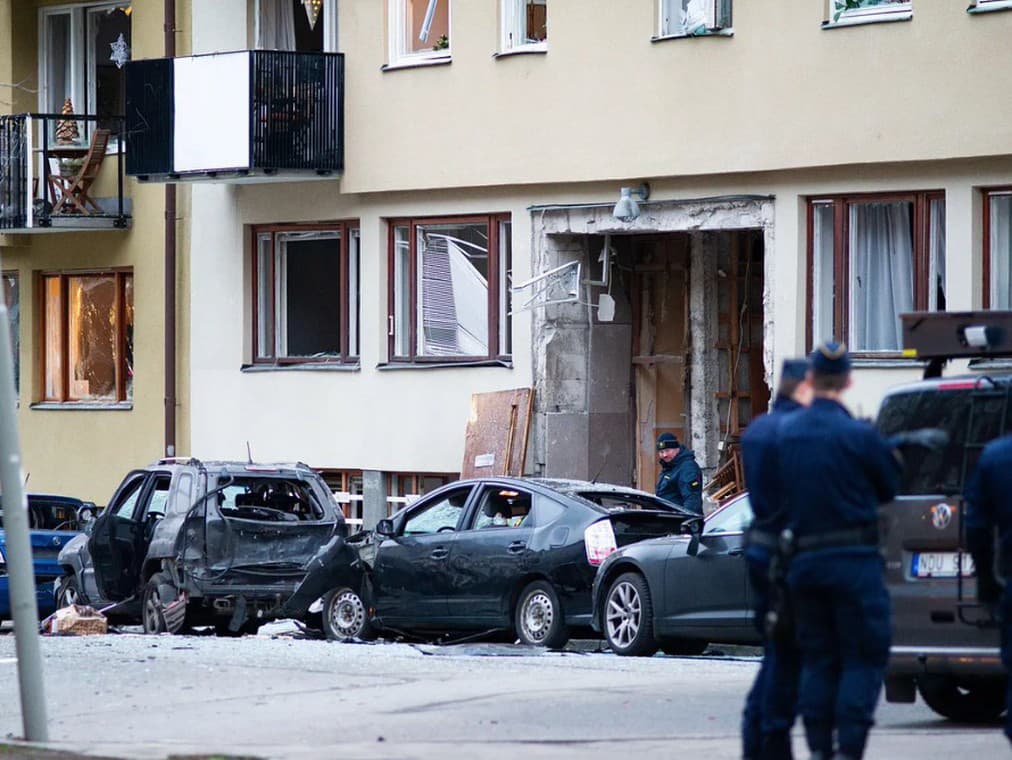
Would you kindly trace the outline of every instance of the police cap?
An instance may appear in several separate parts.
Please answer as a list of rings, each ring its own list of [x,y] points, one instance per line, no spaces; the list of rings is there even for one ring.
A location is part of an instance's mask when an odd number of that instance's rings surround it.
[[[662,434],[658,437],[656,447],[658,451],[669,449],[675,449],[679,448],[678,440],[674,434],[667,432]]]
[[[781,373],[781,381],[789,380],[792,381],[800,381],[804,380],[810,363],[805,359],[790,358],[783,361]]]
[[[849,373],[851,369],[851,360],[845,344],[831,340],[822,343],[813,351],[810,357],[811,366],[814,372],[823,375],[837,375]]]

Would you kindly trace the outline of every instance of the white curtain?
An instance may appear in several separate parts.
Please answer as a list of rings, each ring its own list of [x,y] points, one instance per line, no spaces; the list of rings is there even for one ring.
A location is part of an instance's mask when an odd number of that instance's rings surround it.
[[[912,203],[908,202],[857,203],[850,207],[849,262],[850,270],[850,328],[849,345],[852,350],[869,351],[898,351],[901,347],[900,313],[912,311],[914,302],[913,289]]]
[[[266,50],[295,50],[296,44],[295,37],[294,14],[295,5],[292,0],[258,0],[258,36],[256,48]]]
[[[946,253],[945,232],[945,199],[934,199],[930,201],[929,216],[929,269],[928,292],[928,310],[945,310],[946,306],[945,284],[946,274],[945,257]]]
[[[1012,277],[1010,277],[1010,264],[1012,264],[1012,208],[1012,195],[997,195],[990,198],[990,238],[989,242],[990,264],[990,308],[1006,310],[1012,308]]]

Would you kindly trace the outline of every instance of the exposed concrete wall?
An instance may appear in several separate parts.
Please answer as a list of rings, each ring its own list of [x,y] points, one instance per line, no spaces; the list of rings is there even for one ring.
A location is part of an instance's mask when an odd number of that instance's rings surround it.
[[[690,432],[690,446],[695,452],[697,461],[705,471],[716,467],[719,459],[718,442],[720,431],[718,406],[714,393],[718,387],[717,338],[717,278],[718,246],[727,246],[728,240],[716,232],[690,235],[690,256],[689,315],[691,360],[687,412],[687,426]]]

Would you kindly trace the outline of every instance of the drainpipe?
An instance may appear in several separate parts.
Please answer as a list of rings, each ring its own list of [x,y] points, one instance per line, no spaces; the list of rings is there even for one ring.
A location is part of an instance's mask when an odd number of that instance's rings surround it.
[[[176,272],[177,266],[176,233],[177,200],[175,183],[166,183],[165,191],[164,262],[165,292],[164,315],[164,386],[165,390],[164,407],[165,439],[164,456],[171,457],[176,455]],[[175,0],[164,0],[164,57],[171,58],[176,56],[175,33]]]

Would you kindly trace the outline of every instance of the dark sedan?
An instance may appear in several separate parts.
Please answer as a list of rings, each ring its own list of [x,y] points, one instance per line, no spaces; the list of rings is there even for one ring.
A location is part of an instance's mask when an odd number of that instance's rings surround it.
[[[751,595],[743,553],[743,533],[753,519],[747,493],[732,499],[706,518],[700,536],[680,535],[645,541],[615,552],[602,565],[595,580],[593,622],[595,629],[602,631],[615,654],[630,656],[650,656],[660,649],[671,654],[699,654],[709,642],[756,644],[761,639],[752,622]]]
[[[458,481],[434,491],[357,539],[358,562],[349,566],[346,560],[318,557],[297,596],[305,602],[325,593],[322,614],[323,628],[330,639],[367,638],[381,630],[432,632],[513,630],[522,643],[560,648],[568,639],[570,628],[590,628],[591,611],[590,589],[598,566],[614,550],[645,539],[677,532],[691,513],[647,493],[618,486],[577,481],[499,478]]]

